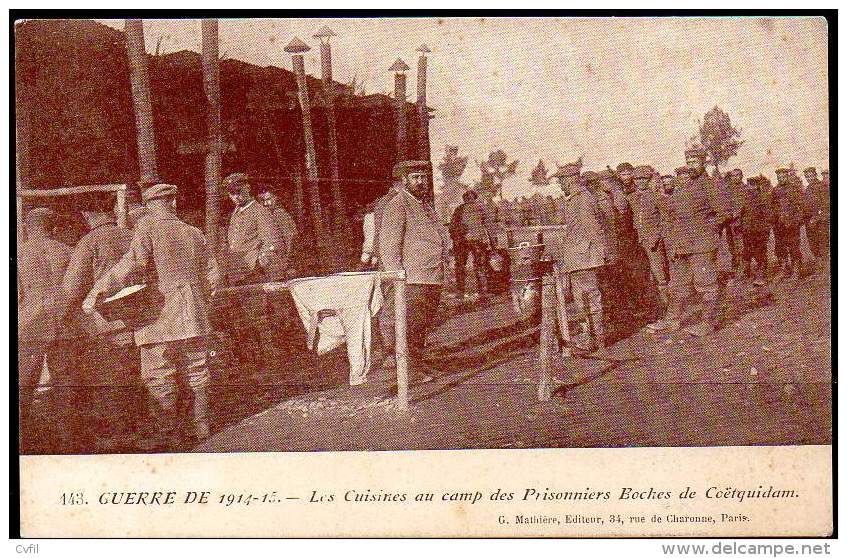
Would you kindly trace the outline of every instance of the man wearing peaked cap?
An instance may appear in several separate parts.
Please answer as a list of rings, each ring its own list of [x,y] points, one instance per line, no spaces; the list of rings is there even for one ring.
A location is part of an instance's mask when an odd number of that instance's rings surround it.
[[[667,258],[661,232],[661,221],[658,206],[658,193],[657,174],[651,166],[642,165],[635,168],[634,173],[634,180],[637,188],[631,199],[634,225],[640,246],[639,256],[649,262],[649,277],[644,277],[645,273],[641,274],[642,301],[646,298],[643,293],[650,289],[651,293],[650,301],[655,310],[659,311],[657,307],[668,302],[667,293],[668,278],[665,270],[667,266]]]
[[[27,428],[35,390],[38,386],[45,356],[54,382],[73,384],[71,374],[76,365],[71,361],[75,354],[70,333],[55,311],[56,305],[60,300],[62,277],[69,261],[71,249],[51,236],[55,212],[51,209],[40,207],[29,210],[24,217],[26,240],[17,247],[18,289],[18,323],[20,419],[23,428]]]
[[[608,255],[608,249],[602,223],[602,218],[596,198],[586,187],[586,181],[580,178],[578,165],[565,165],[555,173],[564,195],[563,209],[565,226],[562,237],[549,248],[556,263],[557,294],[567,293],[569,284],[575,301],[583,307],[588,318],[589,343],[580,345],[575,348],[589,351],[605,348],[605,335],[602,300],[598,279],[598,271],[605,265]],[[558,299],[560,328],[569,327],[563,317],[567,315],[561,308],[567,300]],[[587,177],[593,182],[595,177],[600,178],[594,172]]]
[[[153,200],[171,197],[176,197],[178,190],[177,186],[168,184],[156,184],[148,187],[142,191],[142,202],[145,204]]]
[[[157,405],[155,413],[159,434],[153,449],[184,449],[183,442],[188,437],[203,439],[209,435],[209,375],[207,363],[208,346],[207,339],[210,333],[209,306],[211,292],[219,286],[220,278],[216,261],[200,230],[180,220],[175,213],[177,188],[173,185],[157,184],[146,189],[142,195],[148,212],[135,227],[128,252],[97,281],[83,303],[83,311],[94,313],[99,298],[112,295],[132,284],[139,273],[154,269],[155,279],[147,288],[157,290],[157,295],[151,295],[145,313],[151,316],[148,321],[137,326],[134,332],[135,342],[140,349],[142,377]],[[182,416],[180,390],[186,386],[190,389],[193,407],[189,417]],[[191,426],[188,432],[182,431],[186,424]]]
[[[743,272],[746,277],[753,276],[753,286],[764,286],[768,263],[768,242],[775,215],[770,189],[770,181],[762,175],[749,178],[743,193],[744,201],[739,222],[743,246],[741,257],[743,266]],[[754,259],[756,268],[754,272],[753,263]]]
[[[716,258],[719,238],[718,227],[729,218],[731,211],[726,199],[719,194],[717,186],[705,171],[705,158],[701,149],[691,148],[685,151],[688,176],[681,190],[658,198],[670,271],[668,312],[665,319],[653,325],[652,330],[676,330],[680,327],[684,306],[692,287],[700,295],[704,306],[700,323],[687,330],[692,336],[703,336],[712,331],[723,321],[723,310],[719,298]]]
[[[797,281],[802,273],[802,255],[800,247],[800,229],[806,217],[803,196],[800,180],[791,168],[782,167],[776,170],[777,178],[777,184],[773,191],[774,204],[776,209],[776,221],[774,225],[775,247],[775,253],[784,274]]]
[[[626,194],[630,194],[635,188],[633,180],[633,175],[634,169],[633,165],[628,162],[622,162],[617,167],[617,174],[622,186],[623,190]]]
[[[408,340],[411,363],[410,368],[417,376],[416,381],[428,381],[432,379],[426,372],[427,366],[423,358],[427,333],[438,308],[445,276],[445,263],[449,247],[449,235],[429,201],[429,183],[432,165],[427,161],[405,161],[395,167],[402,183],[395,194],[383,206],[378,230],[379,258],[385,271],[405,270],[406,278]],[[379,319],[381,332],[388,352],[393,352],[394,343],[393,318],[393,295],[387,294]],[[391,359],[387,359],[383,369],[391,366]]]
[[[806,182],[806,188],[804,192],[804,198],[806,209],[806,230],[810,248],[818,263],[818,268],[822,267],[827,263],[829,252],[830,204],[830,195],[828,184],[818,179],[816,167],[809,167],[803,171]]]

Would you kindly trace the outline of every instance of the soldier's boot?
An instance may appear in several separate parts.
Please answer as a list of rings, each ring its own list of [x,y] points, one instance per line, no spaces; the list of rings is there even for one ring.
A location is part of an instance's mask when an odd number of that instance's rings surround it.
[[[194,388],[193,417],[194,430],[193,435],[198,441],[202,441],[206,439],[210,436],[209,413],[209,398],[207,385],[202,387]]]
[[[682,304],[678,297],[666,292],[666,297],[668,300],[667,310],[665,317],[656,322],[648,324],[646,327],[655,332],[665,332],[669,333],[677,331],[681,328]]]
[[[717,297],[712,300],[704,300],[705,308],[701,321],[693,326],[687,328],[687,332],[691,335],[697,337],[703,337],[713,332],[720,327],[725,317],[725,312],[723,307]]]

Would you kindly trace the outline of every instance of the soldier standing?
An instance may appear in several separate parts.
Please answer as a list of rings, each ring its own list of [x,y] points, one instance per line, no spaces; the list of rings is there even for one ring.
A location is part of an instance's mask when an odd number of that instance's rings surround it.
[[[807,236],[811,250],[817,261],[819,268],[826,263],[829,255],[830,199],[828,180],[824,182],[818,179],[816,167],[808,167],[804,172],[807,186],[804,194],[807,218],[806,225]]]
[[[66,403],[73,383],[69,375],[75,368],[75,356],[78,352],[74,349],[71,332],[64,326],[56,309],[61,299],[61,287],[62,279],[70,258],[71,249],[67,245],[52,238],[51,234],[56,215],[52,209],[38,207],[31,210],[26,214],[24,222],[27,238],[18,248],[18,328],[20,416],[21,424],[26,424],[29,418],[35,391],[38,385],[45,360],[53,382],[57,385],[61,407],[58,413],[58,423],[67,430],[74,428],[61,418],[69,412]],[[66,437],[72,436],[75,432],[64,432]]]
[[[269,210],[275,221],[280,232],[282,233],[285,245],[285,252],[290,259],[295,240],[298,235],[298,229],[294,220],[281,203],[276,193],[268,186],[262,186],[258,192],[258,198],[261,204]]]
[[[487,296],[487,260],[491,245],[483,206],[478,201],[478,194],[474,191],[470,190],[463,193],[463,203],[455,209],[449,227],[450,234],[453,244],[457,293],[461,298],[469,298],[465,290],[466,282],[466,266],[469,255],[471,256],[476,280],[477,295],[484,300]]]
[[[650,166],[638,166],[634,172],[634,179],[636,190],[631,199],[634,225],[640,245],[649,262],[650,274],[655,285],[661,303],[667,305],[668,301],[667,292],[668,281],[667,270],[667,257],[664,243],[661,236],[661,220],[658,205],[658,191],[660,178]]]
[[[566,295],[571,292],[578,304],[582,306],[588,319],[587,332],[592,341],[576,348],[591,352],[605,348],[605,334],[603,318],[602,296],[599,288],[598,273],[607,260],[608,250],[606,243],[606,233],[603,228],[603,217],[598,206],[596,198],[587,188],[579,173],[579,166],[568,163],[551,176],[557,178],[563,193],[564,225],[563,237],[550,250],[556,263],[556,278],[559,283],[558,292]],[[565,305],[567,300],[558,300],[558,305]],[[569,324],[560,324],[563,329]]]
[[[674,331],[680,328],[684,305],[692,287],[700,295],[705,306],[701,314],[700,322],[687,330],[693,336],[703,336],[714,330],[722,318],[719,300],[716,258],[719,238],[718,233],[720,223],[729,218],[732,211],[705,170],[705,152],[698,148],[692,148],[685,151],[688,180],[678,180],[672,192],[658,198],[662,221],[662,235],[666,244],[670,273],[670,299],[666,318],[653,325],[652,329],[659,331]]]
[[[721,225],[721,233],[725,232],[728,251],[731,259],[732,268],[737,278],[742,276],[741,257],[742,250],[740,246],[741,236],[738,228],[740,224],[740,218],[744,205],[744,199],[745,189],[743,171],[737,168],[728,173],[722,191],[727,198],[726,202],[731,208],[732,213],[728,221]]]
[[[743,238],[743,251],[742,255],[744,276],[754,276],[754,286],[764,286],[768,265],[768,241],[774,221],[773,203],[771,199],[771,183],[764,175],[748,178],[743,205],[740,217],[740,225],[739,229]],[[756,269],[753,273],[753,259],[756,263]]]
[[[804,220],[805,212],[799,178],[788,168],[780,168],[776,170],[777,184],[773,193],[773,198],[776,214],[776,221],[774,227],[776,250],[776,256],[783,274],[795,280],[800,278],[802,263],[802,256],[800,248],[800,228]]]
[[[401,176],[403,187],[387,201],[382,211],[379,233],[379,253],[384,271],[404,270],[406,275],[407,321],[408,340],[412,371],[416,372],[418,381],[430,381],[432,377],[422,372],[428,366],[422,361],[427,333],[437,312],[445,276],[445,261],[449,245],[448,234],[428,199],[428,181],[432,171],[431,163],[427,161],[403,161],[395,172]],[[394,347],[393,297],[389,294],[381,311],[380,322],[383,337],[389,350]]]
[[[146,407],[137,398],[141,382],[138,351],[134,344],[132,332],[123,322],[108,322],[98,319],[100,314],[88,315],[81,312],[81,304],[97,281],[109,271],[131,247],[132,231],[117,226],[115,217],[113,195],[104,193],[92,193],[87,197],[83,215],[90,229],[75,246],[62,282],[63,296],[63,315],[79,321],[81,326],[89,335],[86,354],[85,373],[77,378],[74,405],[93,414],[99,436],[98,444],[112,449],[129,436],[139,417],[138,409]],[[94,385],[106,387],[102,390],[92,391]],[[88,388],[89,393],[83,392],[83,385]]]
[[[613,186],[604,178],[605,174],[588,171],[583,173],[582,179],[590,193],[594,195],[599,210],[600,222],[607,249],[606,262],[598,271],[598,279],[604,304],[604,316],[607,325],[615,324],[617,317],[613,314],[622,306],[619,262],[620,258],[617,235],[619,217],[614,198]]]
[[[157,405],[158,448],[181,447],[185,435],[202,440],[209,436],[209,374],[207,364],[208,346],[207,337],[211,332],[208,309],[211,292],[218,287],[220,278],[216,261],[200,230],[181,221],[175,213],[177,186],[158,184],[145,189],[142,196],[148,214],[136,225],[128,251],[114,267],[98,280],[83,304],[83,311],[93,313],[98,298],[109,295],[131,284],[139,272],[147,272],[156,279],[147,289],[155,289],[157,296],[151,295],[147,310],[153,314],[153,320],[137,328],[134,333],[136,343],[140,348],[142,377]],[[183,421],[178,404],[180,388],[187,385],[193,397],[192,413],[187,422],[192,426],[190,433],[180,432]]]

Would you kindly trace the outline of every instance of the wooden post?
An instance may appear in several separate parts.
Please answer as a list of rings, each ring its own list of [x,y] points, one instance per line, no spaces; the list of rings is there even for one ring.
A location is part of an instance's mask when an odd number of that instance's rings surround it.
[[[116,191],[117,200],[115,209],[116,213],[117,224],[120,229],[128,229],[127,208],[126,202],[127,192],[127,186],[122,184],[122,187]]]
[[[409,382],[407,328],[407,316],[406,297],[405,290],[406,284],[405,277],[401,280],[394,281],[395,311],[395,353],[397,373],[397,404],[400,411],[405,413],[409,411],[409,401],[408,390]]]
[[[306,226],[306,213],[304,197],[303,181],[301,173],[298,172],[292,176],[294,184],[294,201],[298,227],[301,232],[305,231]]]
[[[545,273],[542,278],[541,304],[542,304],[539,354],[540,368],[540,376],[538,388],[538,401],[547,401],[551,398],[553,389],[552,372],[552,361],[554,350],[555,338],[556,294],[554,277],[549,273]]]
[[[332,56],[330,38],[336,34],[327,27],[323,27],[313,36],[321,40],[321,67],[326,115],[328,126],[328,141],[329,161],[331,176],[331,191],[334,214],[334,224],[336,230],[343,230],[346,222],[346,215],[340,187],[337,135],[334,90],[332,82]]]
[[[311,120],[311,107],[308,94],[308,86],[306,80],[303,54],[311,49],[296,36],[285,48],[286,52],[292,53],[292,63],[298,86],[298,97],[302,115],[304,140],[305,144],[308,188],[313,219],[313,227],[317,246],[322,246],[322,237],[323,221],[321,213],[317,166],[313,132]]]
[[[397,161],[403,161],[408,159],[407,130],[406,107],[406,77],[405,73],[409,68],[402,59],[398,58],[388,70],[395,72],[394,90],[394,94],[396,110],[396,137]]]
[[[221,163],[222,158],[220,89],[218,19],[203,19],[201,24],[203,84],[207,103],[207,147],[205,159],[206,212],[205,225],[207,240],[217,253],[220,205]]]
[[[16,140],[16,189],[18,193],[16,197],[16,239],[19,246],[26,241],[26,234],[23,222],[23,200],[20,192],[26,188],[25,184],[28,177],[29,147],[29,123],[28,100],[23,91],[18,91],[15,101],[16,124],[15,128]]]
[[[142,20],[134,20],[126,19],[125,24],[125,31],[130,70],[131,86],[136,125],[139,172],[141,181],[157,181],[156,147],[152,109],[151,96]]]
[[[429,129],[429,114],[427,106],[427,95],[426,91],[427,83],[427,59],[426,54],[432,51],[424,44],[416,50],[421,53],[418,60],[417,89],[417,106],[419,121],[418,148],[418,158],[424,160],[429,160],[431,156],[430,150]]]

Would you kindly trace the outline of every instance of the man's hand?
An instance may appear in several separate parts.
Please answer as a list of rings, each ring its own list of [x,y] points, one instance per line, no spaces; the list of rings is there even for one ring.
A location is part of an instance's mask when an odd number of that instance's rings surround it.
[[[95,306],[97,305],[103,293],[97,293],[91,292],[85,299],[82,304],[82,309],[84,313],[89,314],[96,314]]]

